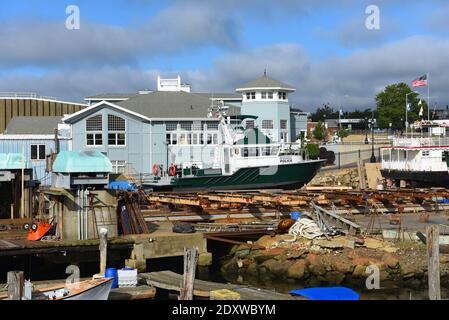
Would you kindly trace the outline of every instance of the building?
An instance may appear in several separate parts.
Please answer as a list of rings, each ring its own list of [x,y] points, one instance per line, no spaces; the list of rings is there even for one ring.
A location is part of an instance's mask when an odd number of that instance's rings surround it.
[[[114,173],[124,173],[137,176],[151,174],[154,165],[160,166],[163,172],[172,164],[184,167],[196,165],[200,168],[210,167],[217,155],[216,146],[223,141],[218,129],[219,121],[216,117],[217,107],[225,111],[226,115],[232,118],[231,123],[236,126],[244,125],[248,128],[259,126],[262,132],[275,142],[283,141],[288,142],[293,134],[290,126],[293,121],[288,100],[288,93],[293,92],[294,88],[265,76],[236,89],[238,93],[194,93],[190,86],[182,83],[180,77],[173,79],[163,79],[159,76],[157,82],[158,91],[147,90],[132,94],[102,94],[85,98],[89,107],[64,118],[64,123],[70,126],[72,134],[71,139],[71,150],[82,151],[94,150],[102,152],[111,160]],[[293,130],[305,131],[305,112],[293,110],[293,116],[298,118],[299,126]],[[237,116],[241,114],[253,115],[258,118],[247,120],[243,125]]]
[[[292,142],[301,139],[301,135],[303,138],[307,137],[307,127],[308,119],[311,113],[305,112],[297,108],[291,107],[290,110],[290,120],[291,134],[291,138]]]
[[[47,169],[47,158],[53,153],[69,149],[69,138],[68,127],[61,122],[62,116],[53,116],[41,117],[35,116],[33,117],[14,117],[9,123],[4,134],[0,134],[0,153],[6,154],[11,153],[24,154],[27,166],[32,172],[33,179],[40,181],[42,185],[47,186],[51,184],[51,176]],[[55,133],[58,128],[58,134]]]
[[[13,117],[20,116],[36,116],[40,117],[55,116],[62,116],[76,112],[86,107],[86,104],[69,102],[58,100],[56,98],[40,96],[34,93],[25,94],[17,93],[0,93],[0,132],[4,131]]]
[[[289,94],[296,91],[293,87],[268,77],[265,73],[262,77],[247,83],[239,87],[236,91],[242,94],[242,98],[241,110],[242,114],[253,115],[258,116],[258,119],[253,122],[247,120],[246,127],[254,126],[258,126],[264,134],[268,136],[273,142],[290,142],[297,137],[291,137],[291,118],[290,107],[288,97]]]

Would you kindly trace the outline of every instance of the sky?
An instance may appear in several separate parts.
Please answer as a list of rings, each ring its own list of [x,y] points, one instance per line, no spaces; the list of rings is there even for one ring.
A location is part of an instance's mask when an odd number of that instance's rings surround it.
[[[156,89],[156,76],[171,77],[181,75],[183,82],[191,84],[193,92],[234,92],[238,86],[263,75],[265,68],[269,76],[294,86],[298,90],[289,98],[292,104],[307,111],[313,111],[324,104],[345,110],[374,108],[374,96],[387,85],[399,82],[408,82],[429,72],[431,105],[441,107],[449,105],[449,1],[441,0],[416,1],[412,0],[284,0],[275,1],[255,0],[179,0],[167,1],[145,0],[1,0],[0,5],[0,92],[32,92],[69,101],[82,101],[86,96],[109,92],[136,92],[143,89]],[[369,5],[375,5],[379,10],[379,28],[367,28],[365,20],[371,21],[372,11],[366,11]],[[72,11],[65,11],[74,4],[79,10],[79,28],[67,28],[67,21],[72,22]],[[427,98],[427,89],[422,87],[419,91]]]

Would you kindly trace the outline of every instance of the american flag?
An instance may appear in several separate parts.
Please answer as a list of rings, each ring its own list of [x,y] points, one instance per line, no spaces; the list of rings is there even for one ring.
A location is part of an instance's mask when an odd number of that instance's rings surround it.
[[[417,87],[426,86],[428,85],[427,74],[422,76],[417,79],[413,80],[412,83],[413,88]]]

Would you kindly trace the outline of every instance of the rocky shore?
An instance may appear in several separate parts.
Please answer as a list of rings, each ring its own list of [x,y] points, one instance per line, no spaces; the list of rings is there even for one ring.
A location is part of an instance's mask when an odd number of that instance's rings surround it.
[[[302,238],[291,243],[291,236],[287,235],[268,236],[267,234],[254,243],[265,248],[265,250],[250,248],[244,245],[234,246],[221,268],[222,275],[227,278],[256,279],[260,283],[283,282],[305,286],[336,285],[350,285],[354,287],[365,287],[365,281],[371,274],[366,267],[375,265],[379,269],[380,288],[404,288],[419,289],[427,286],[427,261],[426,249],[423,244],[415,242],[389,242],[373,238],[355,238],[342,236],[328,240],[309,240]],[[441,285],[448,288],[449,272],[449,254],[440,254]]]

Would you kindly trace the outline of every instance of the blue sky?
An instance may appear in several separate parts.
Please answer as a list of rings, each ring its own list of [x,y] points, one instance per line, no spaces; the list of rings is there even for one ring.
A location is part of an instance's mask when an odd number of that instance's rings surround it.
[[[31,91],[64,99],[80,101],[86,96],[103,92],[126,92],[155,87],[156,75],[170,76],[179,74],[199,92],[219,91],[232,92],[238,85],[261,75],[266,67],[270,76],[293,85],[299,89],[290,100],[306,110],[313,110],[324,103],[338,104],[348,109],[372,107],[374,95],[387,84],[403,81],[408,82],[426,72],[431,72],[433,99],[440,105],[449,104],[449,96],[446,86],[449,76],[443,73],[449,66],[449,5],[443,0],[418,1],[382,0],[289,0],[279,1],[247,0],[210,1],[192,0],[155,1],[151,0],[82,1],[28,0],[1,0],[0,5],[0,40],[3,44],[0,53],[0,91]],[[65,26],[67,5],[76,5],[80,8],[81,30],[67,30]],[[380,30],[368,30],[365,26],[366,6],[376,4],[380,10]]]

